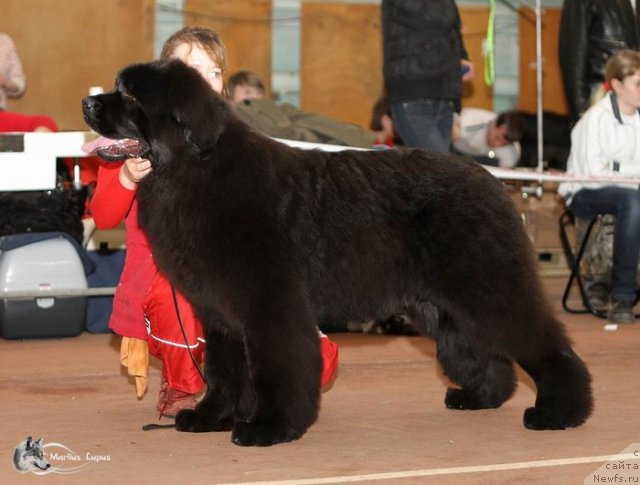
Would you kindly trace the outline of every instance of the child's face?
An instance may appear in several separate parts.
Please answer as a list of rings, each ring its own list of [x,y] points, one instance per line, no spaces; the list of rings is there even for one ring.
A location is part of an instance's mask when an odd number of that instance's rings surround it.
[[[640,108],[640,70],[633,75],[625,77],[622,81],[616,80],[612,80],[612,86],[615,91],[622,111],[630,114],[637,109]]]
[[[185,43],[178,46],[174,51],[171,57],[179,59],[188,65],[196,69],[210,85],[214,91],[221,93],[223,88],[223,83],[222,70],[214,60],[210,56],[207,52],[197,45],[190,45]]]

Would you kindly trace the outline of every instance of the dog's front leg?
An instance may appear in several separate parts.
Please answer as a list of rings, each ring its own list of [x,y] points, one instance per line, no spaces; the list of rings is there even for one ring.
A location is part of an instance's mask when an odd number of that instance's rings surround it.
[[[281,309],[275,312],[262,311],[246,325],[250,337],[245,339],[247,359],[255,396],[255,410],[248,419],[236,421],[232,435],[233,443],[242,446],[269,446],[277,443],[292,441],[301,437],[315,420],[318,412],[320,391],[320,379],[322,363],[319,348],[319,336],[315,322],[305,309],[306,305],[295,305],[295,299],[286,298],[287,303],[269,305]]]
[[[195,432],[228,431],[232,429],[238,413],[249,416],[254,406],[253,394],[250,388],[250,380],[247,373],[246,358],[242,341],[233,339],[219,332],[209,331],[206,335],[207,344],[205,355],[205,371],[208,387],[206,394],[194,410],[183,410],[177,414],[175,422],[177,431]]]

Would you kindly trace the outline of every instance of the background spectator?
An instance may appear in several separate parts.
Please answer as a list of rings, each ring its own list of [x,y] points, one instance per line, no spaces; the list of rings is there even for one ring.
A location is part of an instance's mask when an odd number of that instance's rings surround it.
[[[247,99],[261,99],[265,97],[265,89],[264,84],[257,75],[249,71],[239,71],[230,76],[227,82],[227,93],[228,97],[232,103],[236,104]]]
[[[606,64],[605,78],[612,90],[590,108],[577,123],[572,132],[572,145],[568,163],[568,173],[581,176],[599,176],[640,177],[640,97],[638,87],[640,83],[640,51],[620,50]],[[590,219],[602,214],[612,214],[616,219],[613,241],[613,261],[610,303],[608,313],[609,320],[615,323],[630,323],[634,321],[633,303],[636,297],[637,275],[640,247],[640,193],[637,184],[621,182],[565,182],[560,185],[559,192],[574,215],[579,218]]]
[[[571,146],[571,130],[573,126],[569,116],[550,111],[543,111],[543,159],[544,169],[548,168],[565,171]],[[522,151],[518,165],[524,167],[538,167],[538,137],[537,114],[523,111],[517,111],[526,121],[526,129],[523,137],[520,141]]]
[[[604,82],[605,64],[614,52],[620,49],[640,49],[640,17],[636,11],[636,0],[565,0],[563,4],[559,35],[559,58],[567,101],[572,118],[575,122],[589,106],[594,92]]]
[[[385,84],[391,105],[395,129],[407,146],[446,152],[450,151],[453,114],[462,96],[462,82],[471,79],[474,73],[473,65],[469,60],[462,40],[460,15],[454,0],[425,1],[421,0],[383,0],[382,5],[384,76]]]
[[[487,110],[475,108],[463,108],[460,113],[454,116],[452,134],[454,151],[469,156],[484,164],[509,168],[515,167],[519,161],[521,150],[519,141],[523,138],[526,128],[526,120],[517,112],[507,112],[499,114]]]
[[[236,99],[235,106],[236,114],[245,122],[254,128],[272,137],[301,141],[369,148],[376,144],[378,134],[354,124],[343,122],[321,114],[305,112],[289,103],[279,103],[264,97],[264,85],[256,75],[248,71],[240,71],[229,77],[228,95],[231,100]]]
[[[58,127],[56,123],[51,117],[44,115],[28,115],[7,111],[0,111],[0,132],[58,132]]]
[[[371,130],[377,133],[376,144],[391,147],[402,144],[402,141],[395,131],[389,100],[387,95],[383,95],[377,100],[372,109],[372,115],[369,127]]]
[[[7,34],[0,32],[0,109],[6,109],[7,97],[17,97],[21,96],[25,89],[26,83],[26,79],[21,62],[13,41]]]

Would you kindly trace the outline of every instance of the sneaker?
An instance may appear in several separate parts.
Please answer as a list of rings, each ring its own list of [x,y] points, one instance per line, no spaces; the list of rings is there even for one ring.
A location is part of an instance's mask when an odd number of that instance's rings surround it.
[[[158,400],[157,409],[160,414],[160,417],[164,416],[170,418],[175,418],[178,412],[185,409],[195,409],[197,402],[197,400],[194,394],[190,394],[170,387],[165,378],[163,376],[161,383]]]
[[[635,317],[632,304],[628,302],[619,301],[611,300],[608,311],[607,316],[608,320],[613,323],[624,324],[629,324],[634,323]]]

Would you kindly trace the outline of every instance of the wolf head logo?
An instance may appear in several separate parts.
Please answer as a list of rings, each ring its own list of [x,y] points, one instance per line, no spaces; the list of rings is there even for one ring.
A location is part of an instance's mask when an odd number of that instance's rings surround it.
[[[36,441],[33,441],[31,436],[29,436],[15,448],[14,452],[13,461],[14,466],[18,471],[23,472],[44,471],[50,468],[51,466],[44,456],[42,444],[42,437]]]

